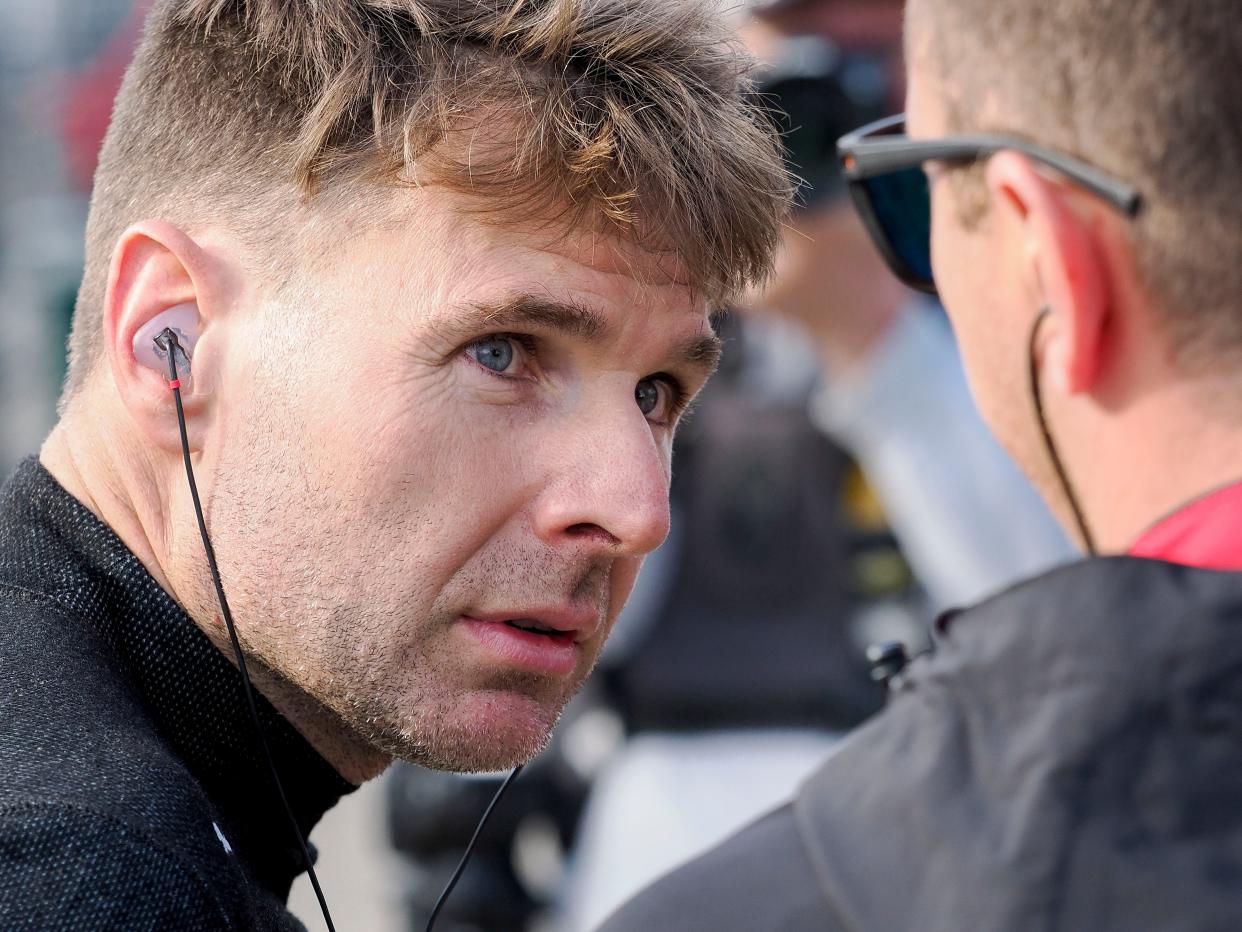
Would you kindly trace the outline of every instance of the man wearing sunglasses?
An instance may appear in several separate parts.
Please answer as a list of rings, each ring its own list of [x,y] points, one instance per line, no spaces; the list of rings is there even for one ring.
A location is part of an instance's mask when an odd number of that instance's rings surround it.
[[[809,404],[814,423],[857,459],[878,492],[912,566],[936,610],[971,603],[1013,582],[1073,558],[1070,544],[1028,482],[987,432],[971,400],[951,331],[934,299],[913,293],[885,269],[853,207],[836,149],[841,134],[890,113],[905,91],[900,61],[891,61],[890,46],[900,55],[902,5],[884,0],[852,5],[842,0],[801,0],[761,8],[743,35],[768,66],[757,88],[781,129],[791,173],[800,179],[796,210],[785,229],[774,277],[742,303],[759,319],[778,318],[789,323],[819,361],[825,378]],[[877,18],[885,9],[897,14],[895,21]],[[836,31],[854,42],[837,42]]]
[[[1242,923],[1242,589],[1242,261],[1242,100],[1228,79],[1242,62],[1242,23],[1231,0],[910,0],[907,23],[908,115],[864,128],[841,142],[841,155],[856,204],[893,271],[906,282],[940,296],[953,323],[976,399],[989,424],[1077,539],[1086,558],[937,623],[933,650],[895,675],[888,709],[861,730],[783,807],[651,889],[615,916],[605,930],[1234,929]]]

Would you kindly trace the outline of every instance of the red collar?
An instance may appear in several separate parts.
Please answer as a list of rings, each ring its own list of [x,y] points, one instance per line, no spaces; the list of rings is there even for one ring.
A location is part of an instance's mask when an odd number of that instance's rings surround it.
[[[1227,571],[1242,571],[1242,482],[1204,495],[1148,529],[1129,551],[1132,556],[1155,559],[1207,569]]]

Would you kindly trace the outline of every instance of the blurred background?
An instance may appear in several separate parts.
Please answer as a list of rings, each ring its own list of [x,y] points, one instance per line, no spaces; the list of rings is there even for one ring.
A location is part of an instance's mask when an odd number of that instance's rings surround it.
[[[900,642],[909,654],[923,649],[934,616],[1070,557],[1070,548],[1028,486],[987,435],[971,403],[943,312],[890,279],[855,216],[834,159],[834,141],[844,132],[902,108],[899,0],[772,0],[735,11],[743,39],[765,63],[756,91],[784,135],[791,167],[804,181],[774,282],[717,321],[728,347],[724,366],[679,437],[675,468],[673,535],[646,567],[595,678],[568,711],[551,748],[525,772],[497,813],[439,929],[586,932],[645,884],[784,800],[849,730],[881,707],[884,694],[865,656],[870,645]],[[146,0],[0,0],[0,475],[37,449],[54,419],[70,316],[82,265],[82,238],[95,159],[123,70],[138,36]],[[500,778],[451,776],[400,764],[333,810],[311,837],[320,849],[319,875],[342,929],[419,930]],[[293,908],[312,930],[323,927],[308,884],[294,889]]]
[[[133,38],[117,35],[133,11],[129,0],[0,0],[0,377],[0,468],[6,474],[16,461],[36,449],[53,421],[55,401],[64,369],[64,343],[82,266],[83,234],[94,154],[107,120],[110,101],[106,91],[91,81],[91,71],[111,55],[122,67]]]

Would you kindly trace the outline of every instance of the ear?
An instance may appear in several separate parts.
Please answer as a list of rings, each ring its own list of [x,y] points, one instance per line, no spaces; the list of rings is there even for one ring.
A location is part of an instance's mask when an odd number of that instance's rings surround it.
[[[987,183],[993,203],[1016,230],[1025,252],[1023,262],[1033,300],[1032,316],[1045,307],[1053,311],[1041,334],[1042,368],[1052,385],[1067,395],[1091,392],[1100,375],[1111,306],[1106,255],[1092,222],[1095,206],[1084,202],[1082,193],[1046,175],[1025,156],[1014,152],[1000,152],[988,161]]]
[[[152,366],[151,347],[144,345],[162,330],[161,322],[175,316],[182,330],[194,328],[186,349],[192,351],[194,382],[188,372],[181,371],[183,400],[191,449],[197,449],[208,398],[191,387],[202,385],[205,364],[195,343],[208,324],[212,298],[210,265],[203,251],[189,236],[169,224],[151,220],[131,227],[122,234],[114,250],[104,305],[103,335],[110,368],[121,402],[143,435],[156,447],[180,455],[180,434],[167,372]]]

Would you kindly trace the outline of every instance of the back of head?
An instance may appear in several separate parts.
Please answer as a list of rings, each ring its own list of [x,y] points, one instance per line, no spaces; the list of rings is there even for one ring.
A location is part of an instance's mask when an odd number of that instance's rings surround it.
[[[1139,282],[1160,312],[1170,346],[1184,367],[1231,366],[1242,354],[1242,171],[1242,100],[1231,78],[1242,70],[1242,21],[1232,0],[951,0],[914,0],[909,15],[910,54],[940,78],[952,131],[997,131],[1026,138],[1076,156],[1139,189],[1144,207],[1130,229]]]
[[[348,226],[381,220],[375,189],[439,184],[466,195],[482,220],[540,219],[557,228],[589,226],[641,241],[645,249],[676,254],[692,285],[717,299],[767,273],[789,191],[771,128],[743,96],[746,80],[733,39],[709,0],[326,0],[304,5],[278,0],[159,0],[148,21],[145,37],[123,85],[98,170],[88,231],[86,275],[75,318],[66,401],[77,393],[101,356],[101,315],[112,248],[127,225],[154,215],[191,229],[221,222],[256,251],[273,282],[287,276],[311,248],[299,233],[322,222],[325,210],[348,210]]]

